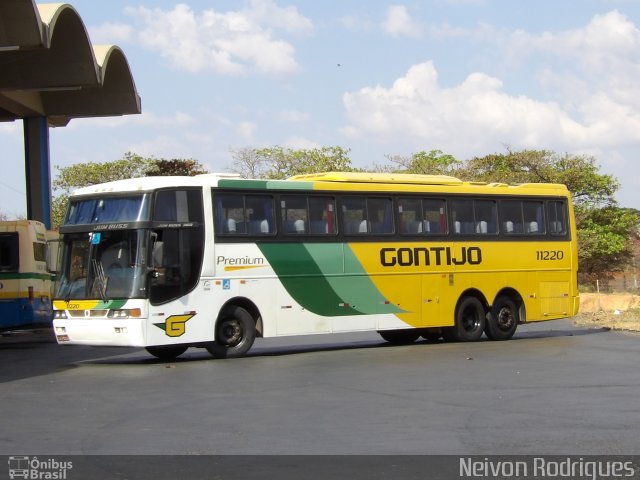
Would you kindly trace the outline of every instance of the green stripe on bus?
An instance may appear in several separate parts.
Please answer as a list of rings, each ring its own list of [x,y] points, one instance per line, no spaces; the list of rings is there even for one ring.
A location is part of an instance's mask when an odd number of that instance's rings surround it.
[[[264,190],[313,190],[313,182],[284,181],[272,180],[233,179],[221,179],[218,183],[219,188],[255,189]]]
[[[382,313],[399,313],[403,311],[391,304],[386,304],[384,299],[355,257],[348,245],[338,244],[306,244],[298,243],[276,244],[266,243],[257,245],[269,262],[287,291],[299,305],[315,314],[323,316],[340,316]],[[342,273],[342,262],[334,262],[342,257],[341,249],[344,249],[344,255],[349,257],[348,264],[359,266],[346,274]]]
[[[24,280],[28,279],[47,280],[52,280],[53,276],[52,274],[44,273],[0,273],[0,280]]]

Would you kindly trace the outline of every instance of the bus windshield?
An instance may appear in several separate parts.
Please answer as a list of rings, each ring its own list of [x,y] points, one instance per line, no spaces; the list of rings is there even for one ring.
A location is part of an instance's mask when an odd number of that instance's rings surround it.
[[[143,221],[148,219],[149,199],[148,195],[98,198],[83,199],[71,202],[64,225],[73,225],[118,222],[128,222]]]
[[[118,298],[146,298],[147,280],[147,258],[146,239],[148,235],[145,230],[119,230],[87,233],[66,234],[61,246],[60,265],[55,291],[57,298],[72,299],[97,299],[104,300]]]

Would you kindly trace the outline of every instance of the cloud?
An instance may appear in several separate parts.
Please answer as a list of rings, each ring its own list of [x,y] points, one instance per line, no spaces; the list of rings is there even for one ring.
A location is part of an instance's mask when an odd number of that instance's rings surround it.
[[[310,118],[310,114],[296,110],[282,110],[276,113],[276,117],[279,121],[289,123],[302,123],[308,121]]]
[[[385,19],[382,24],[383,31],[394,37],[398,37],[405,36],[413,38],[420,38],[422,35],[422,30],[419,24],[414,21],[410,16],[405,6],[401,5],[392,5],[387,10]]]
[[[257,125],[253,122],[245,121],[239,123],[236,128],[238,135],[246,141],[250,141],[254,140],[254,137],[257,129]]]
[[[517,148],[546,148],[550,146],[565,149],[587,148],[591,146],[610,146],[625,142],[640,142],[640,117],[635,111],[615,103],[604,95],[593,95],[585,108],[590,112],[579,121],[573,118],[558,104],[506,93],[500,80],[482,73],[472,73],[459,85],[447,89],[439,85],[437,72],[432,62],[425,62],[411,67],[404,76],[396,80],[391,87],[365,87],[356,92],[345,93],[343,100],[350,123],[342,132],[351,137],[369,136],[389,140],[404,140],[418,148],[436,146],[460,155],[481,154],[495,150],[496,146],[505,143]]]
[[[5,134],[9,136],[22,136],[23,130],[22,122],[16,121],[10,122],[0,122],[0,134]]]
[[[144,7],[130,8],[126,11],[139,22],[137,36],[142,45],[158,52],[174,66],[191,72],[212,71],[222,74],[233,75],[254,71],[269,74],[290,74],[300,70],[295,58],[295,48],[284,39],[276,37],[277,32],[292,35],[310,35],[314,29],[312,22],[297,11],[296,7],[280,7],[271,0],[252,0],[246,8],[235,11],[221,12],[209,9],[197,14],[187,4],[178,4],[172,10],[150,9]]]
[[[130,41],[133,35],[133,27],[127,24],[107,22],[107,23],[97,26],[88,27],[91,40],[93,44],[118,44]]]
[[[350,137],[371,137],[379,141],[402,142],[415,148],[441,148],[458,155],[474,155],[493,151],[502,144],[508,144],[515,148],[549,148],[564,151],[594,151],[609,152],[617,148],[640,145],[640,38],[640,30],[625,16],[616,11],[595,16],[580,29],[536,34],[499,31],[501,38],[508,39],[498,52],[497,62],[511,60],[513,64],[510,74],[525,71],[542,87],[536,97],[511,93],[500,78],[478,71],[470,74],[459,84],[445,87],[439,84],[437,69],[431,61],[414,65],[390,86],[369,86],[344,94],[343,101],[349,121],[341,132]],[[445,36],[461,35],[482,38],[491,27],[484,27],[466,32],[450,30]]]
[[[285,148],[294,149],[314,149],[321,148],[320,144],[307,138],[299,136],[293,136],[284,140],[283,145]]]
[[[98,126],[101,128],[120,128],[129,126],[133,127],[137,126],[144,127],[165,127],[174,128],[180,126],[185,126],[193,124],[196,120],[192,116],[183,112],[175,112],[170,115],[160,115],[150,110],[145,110],[141,114],[135,115],[127,115],[111,117],[81,118],[75,119],[66,127],[67,130],[86,127],[91,128]]]

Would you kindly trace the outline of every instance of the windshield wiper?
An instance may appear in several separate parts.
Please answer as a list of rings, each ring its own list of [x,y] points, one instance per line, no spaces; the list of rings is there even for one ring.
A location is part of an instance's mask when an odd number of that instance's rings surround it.
[[[107,300],[107,279],[102,266],[102,263],[97,260],[93,259],[92,264],[94,272],[94,286],[93,290],[95,291],[97,282],[97,289],[98,293],[103,301],[106,302]]]

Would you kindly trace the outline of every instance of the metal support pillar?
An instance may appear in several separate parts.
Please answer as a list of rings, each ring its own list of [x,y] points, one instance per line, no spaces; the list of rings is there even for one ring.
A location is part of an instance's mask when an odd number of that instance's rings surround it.
[[[49,148],[49,129],[46,117],[23,118],[24,126],[25,168],[27,199],[27,218],[44,223],[47,229],[51,229],[51,182]]]

